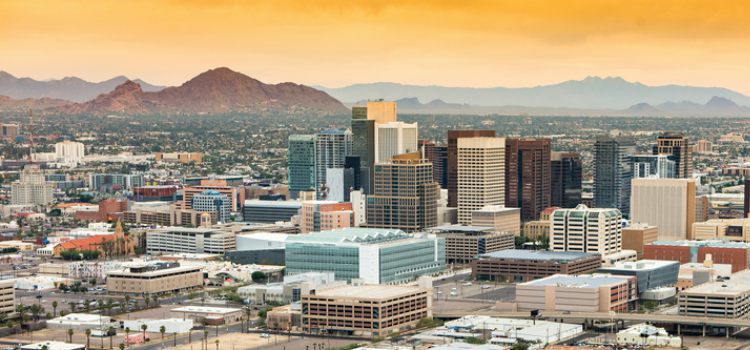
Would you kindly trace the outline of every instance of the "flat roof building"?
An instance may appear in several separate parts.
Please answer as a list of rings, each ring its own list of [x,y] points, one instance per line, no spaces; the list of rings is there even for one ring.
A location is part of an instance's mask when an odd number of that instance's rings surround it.
[[[146,239],[147,253],[152,254],[179,253],[196,253],[223,254],[236,248],[236,238],[234,233],[218,229],[202,227],[197,228],[181,227],[168,227],[146,231]]]
[[[676,285],[679,272],[679,262],[675,261],[649,260],[640,260],[635,262],[625,262],[617,263],[613,266],[602,267],[599,272],[622,276],[633,276],[637,277],[638,289],[638,295],[652,289],[663,287],[673,287]]]
[[[636,283],[636,277],[618,276],[606,274],[586,275],[567,275],[558,274],[548,277],[516,285],[516,302],[520,310],[564,311],[573,312],[595,312],[626,311],[634,307],[637,300]]]
[[[0,280],[0,313],[5,314],[11,313],[15,311],[15,283],[16,281],[12,279],[6,280]]]
[[[361,285],[357,286],[348,285],[318,290],[313,294],[303,295],[301,300],[302,310],[302,327],[305,332],[317,334],[321,333],[351,335],[380,336],[389,334],[416,325],[421,319],[432,317],[432,300],[431,289],[412,286]]]
[[[658,228],[655,226],[643,223],[631,223],[630,225],[622,229],[622,249],[627,250],[632,250],[636,252],[639,259],[643,254],[644,246],[658,240]]]
[[[737,218],[733,219],[711,219],[707,221],[693,223],[692,230],[692,237],[697,240],[721,240],[747,242],[750,242],[750,219],[746,218]]]
[[[197,322],[201,322],[205,320],[209,325],[229,324],[239,322],[245,313],[243,309],[234,308],[199,306],[186,306],[177,308],[171,310],[171,314],[176,318],[190,318]]]
[[[658,226],[660,240],[692,239],[692,226],[695,221],[696,201],[696,184],[694,179],[632,179],[631,210],[631,222],[644,222]]]
[[[107,287],[109,291],[115,293],[138,294],[157,294],[171,292],[177,292],[192,289],[203,285],[203,273],[200,267],[194,266],[181,266],[177,263],[151,263],[147,264],[132,265],[119,270],[115,270],[107,272]]]
[[[515,250],[503,250],[480,255],[478,259],[472,262],[472,278],[483,280],[521,282],[549,276],[556,274],[575,274],[590,273],[601,267],[601,257],[597,254],[578,252],[571,252]]]
[[[683,290],[679,295],[678,299],[679,311],[680,315],[705,317],[738,318],[744,318],[750,311],[750,270],[734,274],[729,281],[711,282]]]
[[[557,209],[552,213],[551,224],[550,249],[556,251],[567,251],[597,253],[603,256],[618,253],[622,250],[621,222],[623,217],[618,209],[608,208],[589,208],[582,204],[573,209]]]
[[[711,256],[714,263],[732,265],[732,273],[748,269],[750,258],[750,243],[740,242],[731,242],[714,240],[710,241],[683,241],[657,241],[647,245],[644,248],[644,258],[654,260],[667,260],[678,261],[682,263],[699,262],[707,260],[707,256]]]
[[[254,200],[247,200],[244,202],[243,213],[243,218],[245,222],[264,223],[286,222],[290,221],[293,216],[297,215],[301,207],[301,202],[295,201],[276,201]]]
[[[495,231],[500,232],[510,232],[520,236],[521,220],[521,208],[512,208],[499,205],[489,205],[472,212],[471,225],[474,226],[487,226],[494,227]]]
[[[285,246],[286,273],[293,274],[308,272],[334,272],[338,280],[363,279],[366,283],[379,284],[398,283],[413,280],[422,275],[431,275],[442,271],[445,267],[445,242],[442,238],[428,237],[424,234],[411,235],[395,229],[351,228],[312,233],[305,235],[288,236]]]
[[[514,249],[515,245],[515,236],[513,232],[499,232],[493,227],[450,225],[438,226],[426,230],[445,240],[445,250],[447,263],[452,264],[467,264],[476,259],[480,255],[506,249]]]

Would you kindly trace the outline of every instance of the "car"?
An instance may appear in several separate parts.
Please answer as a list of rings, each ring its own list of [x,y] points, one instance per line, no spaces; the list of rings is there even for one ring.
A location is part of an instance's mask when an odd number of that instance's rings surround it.
[[[492,288],[492,286],[488,285],[484,285],[480,288],[483,289],[488,289]]]
[[[466,282],[462,284],[464,285],[462,286],[472,286],[472,282]]]
[[[442,291],[437,291],[437,294],[442,294]]]
[[[456,296],[459,294],[455,291],[451,291],[450,294],[452,296]]]
[[[262,338],[270,338],[270,334],[266,333],[261,333],[260,336]]]

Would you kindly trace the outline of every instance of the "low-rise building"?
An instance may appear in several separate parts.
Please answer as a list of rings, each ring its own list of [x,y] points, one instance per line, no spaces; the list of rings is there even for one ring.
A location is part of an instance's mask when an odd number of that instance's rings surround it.
[[[303,295],[301,300],[302,310],[302,327],[305,332],[317,334],[321,333],[330,334],[376,336],[382,336],[414,326],[420,319],[432,317],[432,302],[431,289],[411,286],[362,285],[358,286],[347,285],[319,290],[314,294]]]
[[[347,284],[343,281],[337,281],[333,272],[309,272],[296,275],[285,276],[283,282],[267,284],[263,285],[259,284],[255,284],[238,288],[237,292],[239,296],[253,304],[265,305],[269,303],[286,304],[298,302],[303,294],[314,294],[317,289]]]
[[[244,202],[243,213],[243,218],[245,222],[262,223],[267,223],[284,222],[289,221],[298,214],[302,204],[298,201],[277,201],[255,200],[247,200]]]
[[[628,262],[618,263],[613,266],[602,267],[598,272],[621,276],[635,276],[637,279],[638,295],[642,295],[645,292],[652,289],[664,287],[675,287],[679,271],[679,263],[675,261],[651,260],[640,260],[635,262]]]
[[[579,274],[592,272],[601,267],[601,259],[598,254],[575,252],[539,251],[519,250],[502,250],[496,252],[480,255],[478,259],[472,262],[472,278],[482,280],[519,282],[532,280],[558,274]]]
[[[471,223],[472,226],[484,226],[493,227],[496,232],[510,232],[520,236],[521,228],[521,208],[512,208],[499,205],[489,205],[472,212]]]
[[[495,227],[482,226],[446,225],[427,229],[427,231],[445,240],[446,261],[450,264],[466,264],[470,263],[480,255],[501,250],[512,249],[515,247],[515,232],[497,232]]]
[[[34,244],[32,243],[24,242],[16,240],[11,240],[9,241],[0,241],[0,251],[10,249],[14,249],[21,252],[26,251],[34,251]]]
[[[229,232],[219,229],[207,227],[190,228],[186,227],[167,227],[146,231],[146,239],[147,253],[152,254],[179,253],[198,253],[223,254],[236,248],[236,238],[234,233]]]
[[[524,224],[523,234],[528,240],[537,241],[543,238],[550,238],[550,232],[551,222],[548,220],[536,220],[534,221],[529,221]]]
[[[693,223],[692,227],[693,239],[698,240],[721,240],[747,242],[750,242],[750,218],[736,218],[734,219],[711,219],[707,221]]]
[[[556,275],[516,285],[516,301],[519,310],[532,310],[582,312],[595,312],[626,311],[634,308],[637,301],[636,277],[618,276],[606,274],[597,274],[593,275]]]
[[[732,264],[732,273],[748,269],[748,263],[750,260],[750,243],[743,242],[711,241],[683,241],[657,241],[647,245],[644,248],[644,258],[654,260],[667,260],[678,261],[684,263],[704,261],[709,254],[714,263],[723,264]]]
[[[119,327],[118,323],[112,321],[111,317],[95,314],[75,313],[72,313],[51,319],[46,322],[48,328],[55,329],[66,329],[64,330],[72,329],[76,330],[95,329],[101,328],[105,329],[109,326]]]
[[[134,264],[119,270],[115,270],[107,272],[107,287],[109,292],[116,293],[139,294],[157,294],[171,292],[177,292],[199,287],[203,285],[203,273],[199,267],[181,266],[176,263],[151,263],[147,264]]]
[[[679,314],[689,316],[730,318],[731,319],[745,317],[750,311],[750,271],[744,271],[735,274],[728,280],[706,283],[681,291],[678,297]]]
[[[189,318],[198,323],[204,323],[210,325],[232,324],[241,321],[245,314],[244,310],[237,308],[214,307],[196,306],[186,306],[184,307],[176,308],[171,310],[171,314],[176,318],[186,319]]]
[[[0,314],[7,314],[15,311],[15,280],[11,279],[6,280],[0,280]]]
[[[650,347],[652,346],[661,347],[669,347],[680,348],[682,345],[682,338],[678,336],[670,336],[664,328],[659,328],[643,323],[645,324],[638,324],[630,327],[617,333],[617,344],[622,345]]]
[[[731,277],[732,273],[732,266],[728,264],[714,264],[712,260],[708,258],[702,263],[687,263],[680,265],[680,269],[676,286],[678,290],[682,290],[705,283],[715,281],[719,278]]]
[[[83,344],[78,344],[70,343],[55,341],[46,341],[42,342],[22,345],[20,348],[22,350],[80,350],[85,350],[86,346]]]
[[[643,256],[644,246],[658,240],[658,229],[656,226],[643,223],[634,223],[622,229],[622,250],[632,250],[636,252],[639,259]]]
[[[123,320],[122,328],[129,328],[132,330],[141,330],[143,325],[146,325],[148,332],[160,332],[162,326],[164,327],[165,333],[170,335],[175,334],[181,334],[188,333],[193,328],[194,322],[191,318],[168,318],[164,319],[147,319],[127,320]]]

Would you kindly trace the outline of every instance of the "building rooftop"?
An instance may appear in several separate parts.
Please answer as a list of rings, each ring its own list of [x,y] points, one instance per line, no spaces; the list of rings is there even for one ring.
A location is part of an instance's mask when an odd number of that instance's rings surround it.
[[[673,265],[677,265],[680,263],[677,261],[655,260],[640,260],[633,262],[617,262],[612,266],[604,267],[600,270],[605,271],[603,270],[612,271],[612,270],[625,271],[635,270],[642,271],[646,271],[659,269],[668,266]]]
[[[738,242],[719,240],[705,240],[701,241],[691,240],[679,240],[677,241],[655,241],[649,244],[651,245],[666,246],[678,246],[701,247],[708,247],[731,248],[741,248],[750,249],[750,243],[746,242]]]
[[[511,212],[520,211],[520,208],[508,207],[506,207],[502,205],[487,205],[489,206],[485,206],[480,209],[473,211],[476,212],[488,212],[492,213],[497,212]]]
[[[299,209],[302,204],[298,201],[280,201],[262,200],[258,200],[253,199],[253,200],[244,200],[244,206],[265,207],[288,208],[295,208]]]
[[[578,252],[558,251],[530,250],[522,250],[513,249],[509,250],[503,250],[480,255],[480,258],[507,259],[532,260],[554,261],[565,262],[588,258],[594,257],[598,257],[598,254]]]
[[[426,289],[415,286],[399,285],[360,285],[358,286],[346,285],[317,290],[315,296],[353,298],[376,298],[380,299],[385,298],[390,298],[400,296],[406,294],[423,291]]]
[[[458,232],[467,232],[490,231],[494,231],[496,228],[489,226],[481,226],[459,225],[445,225],[441,226],[432,227],[427,229],[429,231],[437,231]]]
[[[292,235],[287,238],[287,243],[301,243],[324,244],[351,243],[358,244],[378,243],[407,238],[412,237],[401,230],[395,229],[369,228],[361,228],[354,227],[327,231],[315,232],[305,235]]]
[[[750,270],[745,270],[734,274],[732,274],[729,280],[718,282],[710,282],[689,288],[680,292],[683,294],[707,294],[732,296],[740,294],[750,293]]]
[[[563,275],[557,274],[555,275],[539,279],[524,283],[521,285],[536,286],[548,286],[555,285],[560,287],[579,288],[596,288],[613,284],[618,284],[627,281],[630,277],[621,276],[617,276],[606,274],[582,275]]]
[[[177,272],[200,271],[200,267],[192,266],[172,266],[157,268],[151,268],[142,264],[138,266],[131,266],[120,269],[107,272],[108,276],[152,277],[175,273]]]
[[[86,345],[80,344],[75,344],[56,341],[47,341],[45,342],[36,343],[32,344],[28,344],[21,346],[21,350],[40,350],[44,347],[49,350],[71,350],[84,349]]]
[[[218,314],[225,314],[237,312],[242,311],[242,309],[234,308],[213,307],[199,306],[184,306],[186,307],[181,307],[170,310],[173,312],[197,313]]]

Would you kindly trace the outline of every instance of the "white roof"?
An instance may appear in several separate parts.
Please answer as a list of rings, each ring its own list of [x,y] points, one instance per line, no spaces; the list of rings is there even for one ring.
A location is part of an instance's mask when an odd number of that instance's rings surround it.
[[[233,308],[212,307],[200,306],[186,306],[184,307],[177,308],[170,310],[173,312],[199,313],[214,314],[227,314],[237,312],[241,312],[243,309]]]
[[[20,349],[27,350],[40,350],[44,346],[46,346],[48,350],[71,350],[84,349],[86,345],[80,344],[74,344],[56,341],[48,341],[44,342],[24,345]]]
[[[352,297],[367,298],[378,298],[378,299],[394,297],[409,293],[413,293],[425,290],[419,287],[402,285],[361,285],[359,286],[345,285],[336,287],[321,289],[316,292],[315,296],[330,297],[341,297],[348,298]]]

